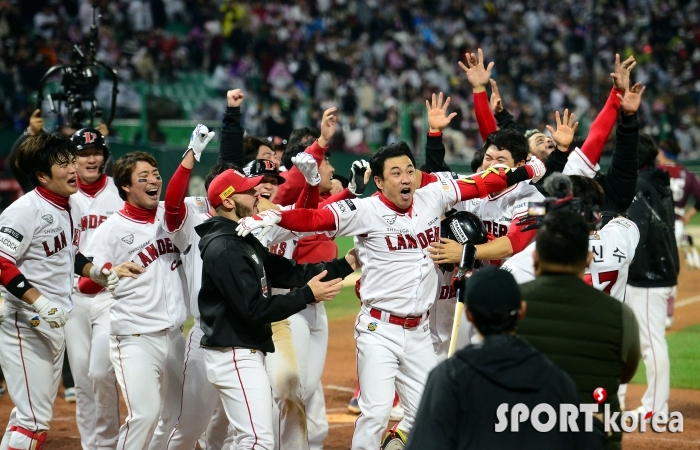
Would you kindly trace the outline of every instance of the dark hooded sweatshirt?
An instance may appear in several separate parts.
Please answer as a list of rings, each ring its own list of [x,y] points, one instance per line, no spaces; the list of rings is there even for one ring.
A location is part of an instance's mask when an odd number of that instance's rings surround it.
[[[549,433],[540,433],[533,428],[529,420],[519,424],[519,432],[511,432],[511,408],[518,403],[524,403],[532,410],[538,403],[548,403],[558,411],[560,403],[579,404],[579,397],[575,385],[569,376],[546,357],[518,336],[500,334],[489,336],[480,344],[467,347],[459,351],[451,358],[441,363],[430,373],[413,428],[409,435],[406,450],[438,449],[442,450],[463,449],[603,449],[602,441],[595,432],[559,432],[559,422]],[[508,403],[508,426],[504,432],[496,432],[497,410],[502,403]],[[584,430],[583,413],[578,420],[580,430]],[[547,415],[541,415],[541,422],[547,423]]]
[[[345,277],[354,271],[345,259],[336,259],[327,263],[298,265],[294,261],[271,253],[252,235],[241,237],[236,234],[237,222],[217,215],[195,228],[201,239],[199,246],[203,262],[202,283],[198,298],[198,304],[201,316],[201,327],[204,333],[201,344],[206,347],[240,347],[260,350],[264,352],[274,352],[271,323],[282,320],[305,309],[306,305],[315,301],[313,293],[306,283],[324,270],[329,271],[323,281]],[[299,288],[283,295],[272,295],[271,290],[273,288]]]

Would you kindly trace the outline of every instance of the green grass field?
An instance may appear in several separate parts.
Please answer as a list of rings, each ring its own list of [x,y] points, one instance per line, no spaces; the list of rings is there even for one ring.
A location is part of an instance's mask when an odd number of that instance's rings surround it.
[[[671,369],[671,388],[677,388],[700,389],[700,325],[694,325],[673,333],[666,335],[668,345]],[[641,362],[632,383],[637,384],[646,384],[646,376],[644,363]]]

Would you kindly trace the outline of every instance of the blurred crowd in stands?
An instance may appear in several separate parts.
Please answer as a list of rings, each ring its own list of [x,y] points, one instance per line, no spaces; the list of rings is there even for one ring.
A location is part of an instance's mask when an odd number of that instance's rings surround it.
[[[505,106],[523,127],[544,129],[546,123],[552,124],[554,111],[570,108],[581,122],[582,135],[599,110],[611,87],[609,72],[615,53],[634,54],[638,63],[633,79],[648,86],[640,116],[648,134],[661,138],[676,137],[684,159],[700,157],[700,2],[677,0],[492,0],[484,2],[457,0],[300,0],[280,1],[177,0],[0,0],[0,127],[22,129],[32,112],[31,96],[44,72],[55,63],[70,61],[72,44],[84,42],[92,22],[92,6],[102,14],[98,58],[118,69],[129,96],[128,81],[141,79],[153,83],[172,83],[187,71],[207,71],[209,86],[223,91],[238,86],[255,100],[245,113],[245,128],[255,135],[284,137],[294,127],[319,121],[322,110],[337,103],[342,111],[340,146],[359,153],[367,151],[366,142],[398,141],[400,127],[410,127],[414,139],[422,133],[423,101],[440,90],[451,96],[457,113],[447,159],[468,161],[480,141],[472,109],[471,90],[457,64],[464,52],[482,48],[487,59],[495,61],[494,79],[498,82]]]

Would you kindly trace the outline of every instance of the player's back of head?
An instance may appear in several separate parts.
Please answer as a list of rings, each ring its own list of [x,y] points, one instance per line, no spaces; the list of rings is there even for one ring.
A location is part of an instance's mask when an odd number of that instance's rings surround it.
[[[415,166],[415,158],[410,148],[407,143],[403,141],[399,141],[379,148],[377,152],[371,156],[369,162],[371,171],[373,176],[377,176],[382,179],[384,178],[384,164],[387,159],[405,156],[409,158],[413,166]]]
[[[588,248],[589,242],[589,227],[581,215],[570,212],[556,211],[547,214],[536,236],[536,248],[537,258],[541,264],[576,269],[585,269],[589,252]]]
[[[645,133],[640,133],[638,145],[638,167],[641,168],[654,166],[658,153],[658,148],[653,138]]]
[[[589,206],[598,206],[599,210],[603,209],[604,197],[604,191],[600,184],[592,178],[576,175],[571,175],[570,178],[572,185],[573,196],[580,198],[582,203]]]

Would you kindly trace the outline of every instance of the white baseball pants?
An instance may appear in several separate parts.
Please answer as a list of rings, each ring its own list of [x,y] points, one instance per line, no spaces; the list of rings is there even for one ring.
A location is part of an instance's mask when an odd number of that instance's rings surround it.
[[[667,308],[667,301],[673,290],[673,287],[654,288],[641,288],[627,285],[626,291],[625,302],[633,311],[638,322],[642,355],[646,368],[647,383],[648,387],[642,398],[642,405],[645,413],[650,411],[668,413],[668,403],[670,392],[670,368],[667,344],[665,337],[665,324]]]
[[[272,417],[272,396],[270,383],[265,368],[265,357],[262,351],[235,347],[237,348],[207,348],[205,357],[208,380],[215,386],[220,396],[227,416],[235,431],[234,446],[237,450],[273,450],[274,444]]]
[[[407,433],[411,430],[429,372],[437,365],[427,318],[418,326],[411,329],[381,321],[370,316],[367,309],[364,305],[356,320],[355,330],[358,376],[360,386],[359,407],[362,412],[356,421],[352,444],[352,450],[376,450],[380,445],[381,437],[386,428],[389,419],[396,389],[404,409],[404,419],[398,424],[398,428]]]
[[[165,420],[172,420],[171,430],[177,418],[181,395],[184,345],[184,336],[179,328],[149,334],[112,336],[110,340],[110,356],[129,414],[120,429],[117,450],[147,450],[153,437],[155,445],[164,445],[165,441],[155,441],[154,433],[161,417],[161,412],[169,407],[171,411],[163,411]]]
[[[65,327],[69,360],[75,384],[76,398],[76,420],[81,439],[82,450],[114,449],[117,444],[120,426],[118,388],[113,366],[109,358],[110,326],[110,309],[113,302],[111,294],[103,293],[93,296],[86,296],[77,292],[72,295],[74,306],[68,317]]]
[[[325,307],[322,302],[308,305],[305,309],[289,318],[293,341],[297,356],[307,423],[309,447],[312,450],[318,450],[323,448],[323,443],[328,433],[328,425],[321,378],[325,364],[328,342],[328,322]]]
[[[15,406],[11,413],[9,422],[1,444],[0,449],[5,450],[9,447],[20,450],[30,449],[37,444],[35,439],[12,429],[14,427],[19,427],[31,433],[48,431],[52,415],[52,409],[58,389],[61,375],[65,346],[64,328],[53,328],[33,310],[14,308],[10,303],[4,302],[5,317],[0,326],[0,360],[10,397]]]
[[[307,431],[307,421],[303,399],[298,357],[292,337],[289,319],[272,323],[272,337],[276,351],[265,356],[265,366],[272,389],[273,399],[273,426],[276,450],[282,448],[286,450],[309,450],[309,445]]]
[[[228,420],[224,414],[216,414],[216,410],[221,407],[221,401],[215,387],[208,381],[205,364],[206,351],[201,347],[200,343],[204,334],[201,328],[199,320],[195,319],[194,325],[187,336],[184,364],[184,377],[182,387],[182,399],[177,408],[176,423],[167,443],[168,450],[192,450],[202,434],[206,432],[206,448],[213,449],[221,449],[228,433]]]
[[[460,327],[458,331],[456,350],[457,351],[467,346],[472,344],[472,338],[477,334],[477,330],[473,325],[466,317],[466,313],[464,313],[461,318]],[[451,342],[449,339],[439,343],[434,343],[434,348],[437,358],[438,363],[447,359],[449,348]],[[451,328],[449,332],[451,333]]]

